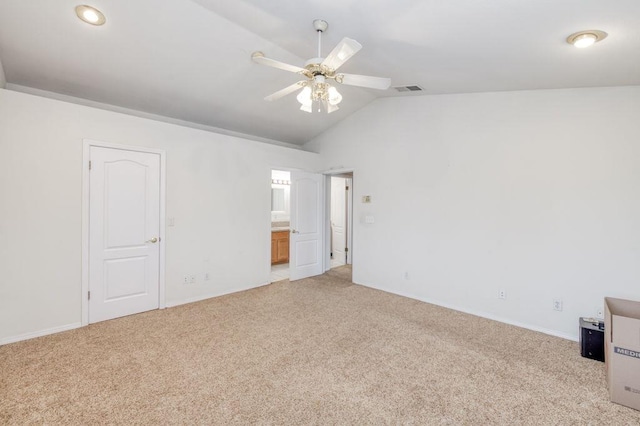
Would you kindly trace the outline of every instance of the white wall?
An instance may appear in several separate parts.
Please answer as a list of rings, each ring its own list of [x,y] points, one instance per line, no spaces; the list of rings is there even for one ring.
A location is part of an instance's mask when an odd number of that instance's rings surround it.
[[[575,339],[579,317],[595,315],[606,295],[640,300],[640,87],[623,87],[390,98],[378,99],[306,145],[321,154],[325,168],[354,168],[354,282]],[[563,299],[564,311],[552,311],[553,298]],[[372,195],[372,204],[361,204],[361,195]],[[364,215],[374,215],[375,224],[363,224]],[[507,300],[498,300],[497,291],[506,290]]]
[[[6,78],[2,63],[0,61],[0,89],[2,89],[6,87]]]
[[[82,138],[127,145],[151,147],[167,151],[167,217],[175,217],[175,227],[166,228],[166,297],[168,306],[264,284],[270,280],[270,205],[271,169],[280,167],[317,170],[317,154],[236,138],[6,90],[0,90],[0,343],[48,332],[78,326],[81,318],[81,208]],[[198,284],[183,285],[181,278],[187,274],[198,274]],[[203,281],[204,272],[211,273],[211,281]]]
[[[167,215],[176,219],[176,226],[167,228],[166,250],[167,303],[171,305],[267,283],[270,263],[270,170],[275,168],[326,169],[331,168],[354,169],[354,280],[359,283],[576,339],[578,316],[594,315],[606,295],[640,300],[640,87],[629,87],[394,98],[379,99],[307,145],[320,155],[245,140],[0,89],[0,343],[80,324],[82,138],[167,150]],[[184,274],[198,274],[199,284],[184,286],[181,282]],[[552,298],[563,298],[565,310],[556,312],[551,309]],[[360,204],[361,195],[372,195],[372,204]],[[364,215],[374,215],[375,224],[361,223]],[[497,300],[497,290],[506,289],[507,300]],[[211,272],[212,281],[202,282],[202,273]]]

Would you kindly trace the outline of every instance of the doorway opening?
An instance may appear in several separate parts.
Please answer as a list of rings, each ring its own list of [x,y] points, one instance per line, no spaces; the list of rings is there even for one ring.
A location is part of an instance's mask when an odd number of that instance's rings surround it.
[[[273,282],[289,279],[290,275],[289,267],[290,225],[290,201],[291,175],[289,171],[277,170],[272,170],[271,175],[271,268],[270,281]]]
[[[272,277],[271,282],[286,279],[294,281],[322,274],[325,266],[324,252],[325,206],[325,176],[321,174],[311,173],[295,170],[288,171],[280,170],[272,170],[271,197],[271,231]]]
[[[334,269],[340,269],[342,272],[351,274],[352,261],[353,221],[353,172],[344,172],[346,173],[333,174],[327,176],[327,185],[329,189],[327,192],[328,210],[327,214],[328,218],[326,238],[328,240],[325,264],[325,270]]]

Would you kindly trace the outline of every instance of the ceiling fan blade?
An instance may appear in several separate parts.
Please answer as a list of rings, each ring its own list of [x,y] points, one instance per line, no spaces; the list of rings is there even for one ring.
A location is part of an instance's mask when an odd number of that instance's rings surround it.
[[[385,90],[389,88],[391,84],[390,78],[386,78],[370,76],[350,74],[337,74],[336,77],[336,82],[347,85],[371,88],[376,89]]]
[[[363,47],[362,45],[355,40],[345,37],[329,54],[323,61],[322,65],[332,70],[336,70]]]
[[[302,80],[291,85],[272,94],[264,98],[267,101],[273,101],[281,98],[300,89],[306,85],[306,81]]]
[[[254,52],[252,55],[252,60],[259,64],[268,66],[296,73],[304,73],[306,70],[303,68],[293,65],[288,64],[278,61],[264,57],[264,54],[261,52]]]

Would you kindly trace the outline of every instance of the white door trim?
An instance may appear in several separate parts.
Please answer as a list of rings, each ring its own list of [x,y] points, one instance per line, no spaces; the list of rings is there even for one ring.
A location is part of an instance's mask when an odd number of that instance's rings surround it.
[[[323,233],[324,247],[329,249],[323,249],[323,272],[328,272],[331,268],[331,226],[330,222],[331,212],[331,192],[332,183],[330,174],[324,174],[325,180],[325,194],[323,210],[324,210],[325,221],[323,221]]]
[[[159,263],[159,308],[163,310],[166,306],[165,293],[165,217],[166,173],[166,152],[162,150],[103,142],[89,139],[83,139],[82,180],[82,223],[81,227],[82,243],[81,303],[81,326],[89,325],[89,305],[88,301],[89,281],[89,170],[90,147],[97,147],[109,148],[156,154],[160,155],[160,220]]]
[[[347,216],[346,223],[347,230],[346,231],[346,246],[348,250],[347,255],[346,264],[352,264],[352,258],[353,222],[353,177],[349,178],[346,178],[346,183],[349,189],[346,193],[347,200],[346,201],[346,212]]]
[[[348,212],[349,216],[347,220],[349,229],[347,238],[348,242],[347,246],[349,251],[348,257],[351,265],[353,263],[352,250],[353,242],[353,230],[354,226],[353,211],[354,194],[353,189],[353,182],[355,178],[355,169],[349,168],[343,168],[339,169],[335,169],[322,172],[325,177],[325,193],[324,200],[325,204],[323,209],[325,217],[324,222],[324,241],[323,272],[331,270],[331,265],[330,250],[326,249],[331,246],[331,228],[330,224],[331,204],[331,176],[346,177],[341,175],[346,175],[350,174],[351,184],[348,193],[349,199]]]

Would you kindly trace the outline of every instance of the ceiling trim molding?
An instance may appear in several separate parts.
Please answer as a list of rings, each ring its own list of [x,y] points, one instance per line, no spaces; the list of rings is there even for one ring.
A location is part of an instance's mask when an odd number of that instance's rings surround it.
[[[218,134],[279,146],[292,149],[310,152],[302,146],[304,145],[298,145],[230,130],[201,124],[188,121],[118,106],[48,91],[21,85],[6,83],[6,89],[14,91],[80,105],[109,111],[147,119],[205,131]]]

